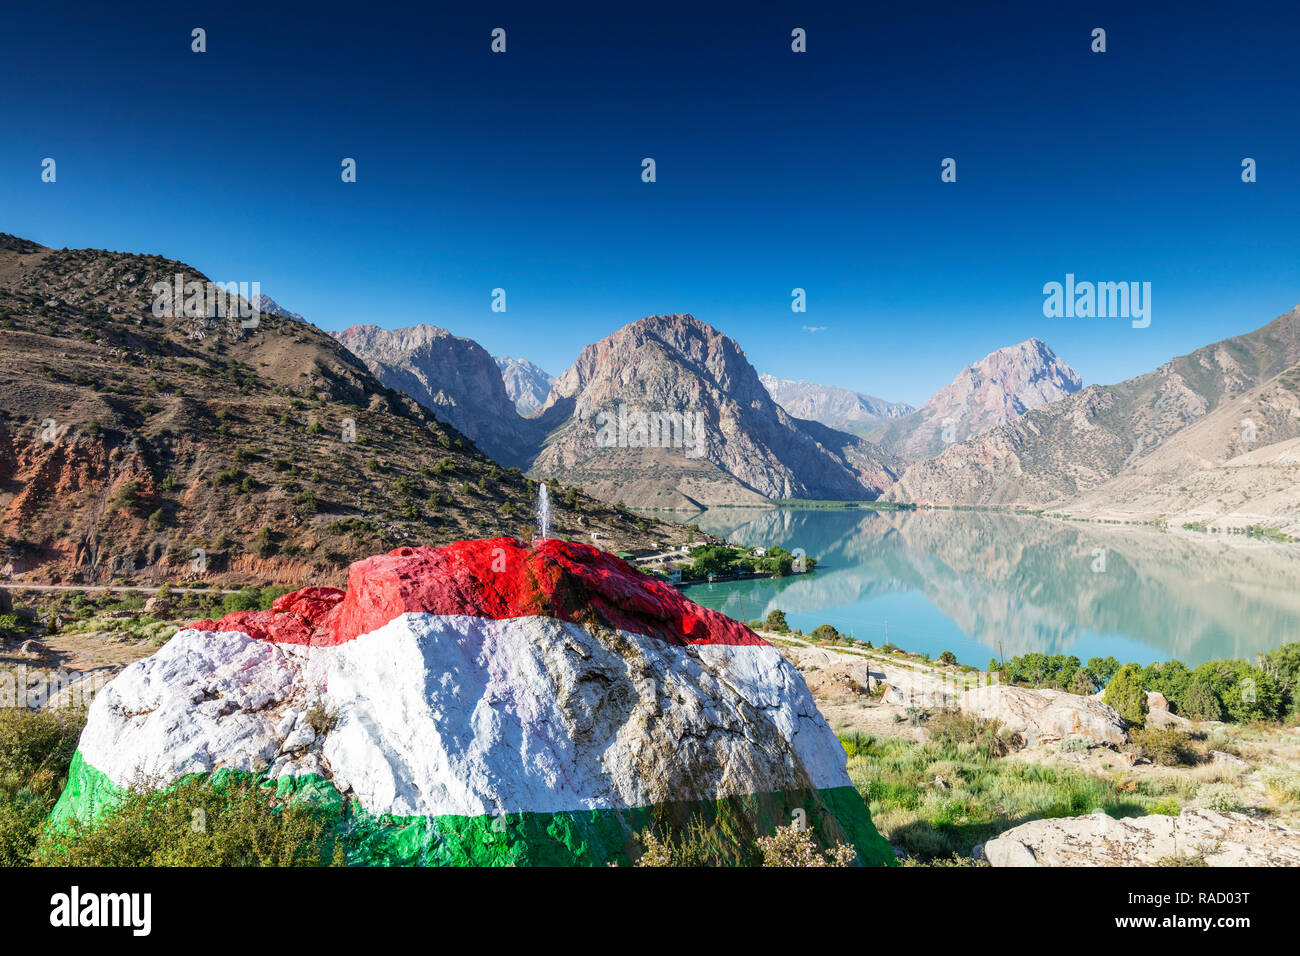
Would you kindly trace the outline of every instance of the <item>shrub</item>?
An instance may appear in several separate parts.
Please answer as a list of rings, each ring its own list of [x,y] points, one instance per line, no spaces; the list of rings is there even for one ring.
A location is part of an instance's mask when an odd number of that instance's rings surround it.
[[[1263,671],[1242,660],[1217,660],[1198,666],[1193,673],[1194,680],[1204,681],[1212,688],[1221,705],[1227,720],[1237,723],[1245,723],[1255,720],[1269,720],[1282,716],[1282,693],[1270,676]]]
[[[846,867],[852,865],[857,855],[856,850],[848,844],[839,844],[824,852],[819,849],[808,831],[793,823],[785,827],[778,828],[772,836],[758,837],[757,844],[762,856],[762,865],[772,867]]]
[[[1154,763],[1164,766],[1191,765],[1197,761],[1197,755],[1191,744],[1190,735],[1174,728],[1145,727],[1133,731],[1130,736],[1133,743],[1142,755]]]
[[[69,709],[33,711],[22,708],[2,708],[0,712],[0,866],[30,866],[39,840],[41,825],[52,809],[62,789],[85,717],[85,711]]]
[[[1196,792],[1195,801],[1196,805],[1203,808],[1224,812],[1235,812],[1241,809],[1242,803],[1238,789],[1230,784],[1222,783],[1210,783],[1202,785]]]
[[[1145,691],[1142,685],[1141,670],[1136,664],[1127,664],[1119,669],[1106,685],[1104,702],[1115,709],[1125,721],[1139,727],[1143,726],[1149,709]]]
[[[314,866],[342,863],[342,847],[334,833],[339,808],[278,798],[273,787],[243,776],[220,774],[210,778],[191,777],[165,790],[130,790],[118,807],[92,823],[70,820],[62,829],[46,828],[35,857],[40,864],[60,866]]]
[[[1075,671],[1070,681],[1067,689],[1071,693],[1082,696],[1089,696],[1096,692],[1096,686],[1094,677],[1088,669],[1082,667]]]
[[[1300,801],[1300,773],[1278,768],[1270,768],[1261,773],[1261,779],[1268,791],[1279,799],[1287,801]]]
[[[930,739],[939,744],[962,744],[971,746],[980,754],[987,758],[1006,755],[1016,742],[1015,738],[1004,730],[999,721],[967,715],[958,710],[946,709],[930,716],[928,720]]]
[[[833,625],[827,624],[823,624],[815,628],[811,635],[815,640],[824,641],[831,641],[840,637],[839,633]]]
[[[954,665],[958,662],[955,654],[949,650],[945,650],[940,655],[938,659],[939,663],[945,665]]]

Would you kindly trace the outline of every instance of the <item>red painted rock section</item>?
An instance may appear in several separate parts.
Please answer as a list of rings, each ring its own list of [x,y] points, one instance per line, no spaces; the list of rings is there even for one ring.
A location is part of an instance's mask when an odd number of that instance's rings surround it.
[[[548,539],[531,548],[512,538],[495,538],[434,547],[401,548],[351,564],[346,593],[333,588],[309,587],[277,598],[270,612],[234,612],[217,622],[201,621],[192,626],[198,629],[244,632],[255,638],[282,643],[335,646],[377,629],[403,613],[417,612],[505,619],[530,616],[549,616],[580,624],[595,623],[656,637],[671,644],[765,645],[750,629],[718,612],[697,606],[668,584],[640,572],[621,559],[587,545]]]

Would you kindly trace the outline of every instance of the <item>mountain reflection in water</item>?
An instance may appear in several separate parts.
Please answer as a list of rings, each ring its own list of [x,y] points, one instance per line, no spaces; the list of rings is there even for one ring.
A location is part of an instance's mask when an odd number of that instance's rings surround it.
[[[1218,536],[1164,533],[1145,527],[1103,526],[987,512],[757,509],[724,508],[707,511],[695,519],[701,528],[741,545],[799,547],[819,561],[814,574],[688,587],[687,597],[739,619],[760,618],[779,607],[792,625],[807,632],[823,622],[879,646],[887,638],[902,649],[937,654],[951,649],[962,663],[983,667],[1000,649],[1008,657],[1033,651],[1073,654],[1082,659],[1108,655],[1143,664],[1175,657],[1192,666],[1222,656],[1249,658],[1300,637],[1300,547]]]

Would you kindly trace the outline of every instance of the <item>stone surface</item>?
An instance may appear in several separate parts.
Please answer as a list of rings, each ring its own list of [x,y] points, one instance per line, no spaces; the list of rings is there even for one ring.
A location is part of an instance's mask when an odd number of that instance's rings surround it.
[[[1148,703],[1149,711],[1158,711],[1169,712],[1169,704],[1167,699],[1162,693],[1151,691],[1146,693]]]
[[[1033,821],[1014,828],[983,845],[982,854],[992,866],[1147,866],[1176,859],[1202,859],[1211,866],[1300,866],[1300,832],[1243,815],[1189,807],[1176,817],[1160,815],[1114,819],[1100,812],[1084,816]]]
[[[962,712],[988,719],[996,719],[1008,730],[1021,734],[1032,747],[1042,741],[1055,741],[1070,736],[1079,736],[1100,744],[1122,745],[1128,739],[1124,721],[1114,709],[1093,697],[1086,697],[1048,689],[1032,689],[1007,685],[993,685],[965,691],[958,700]]]
[[[508,395],[521,415],[530,415],[540,409],[545,402],[555,378],[535,364],[526,360],[507,356],[495,356],[494,360],[501,371],[502,378]]]
[[[327,791],[375,828],[359,862],[483,862],[482,822],[505,813],[532,822],[489,854],[492,860],[602,863],[625,858],[639,821],[661,804],[677,808],[683,823],[691,813],[739,813],[755,827],[767,827],[803,806],[824,840],[851,841],[869,863],[893,859],[846,774],[844,750],[814,704],[801,675],[777,650],[736,621],[688,602],[680,592],[589,546],[549,540],[532,549],[507,538],[439,548],[404,548],[353,565],[347,592],[314,587],[279,598],[271,612],[241,612],[179,632],[154,656],[131,665],[94,700],[69,785],[54,817],[98,813],[119,789],[136,783],[158,788],[189,774],[231,771],[266,776],[282,788]]]

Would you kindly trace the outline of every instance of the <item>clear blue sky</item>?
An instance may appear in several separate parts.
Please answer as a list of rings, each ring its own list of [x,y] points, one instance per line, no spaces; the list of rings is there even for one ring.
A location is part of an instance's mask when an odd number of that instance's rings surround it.
[[[437,324],[560,373],[584,345],[647,313],[689,311],[738,339],[757,369],[918,403],[988,350],[1039,335],[1090,382],[1114,382],[1211,341],[1257,327],[1300,302],[1297,211],[1300,206],[1300,15],[1295,6],[1031,2],[979,10],[972,4],[448,4],[39,3],[6,5],[0,41],[0,228],[50,245],[155,252],[187,261],[218,280],[261,281],[263,291],[321,326]],[[1152,282],[1152,326],[1140,331],[1117,319],[1044,319],[1041,287],[1070,271],[1083,279]],[[358,183],[340,182],[342,157],[358,159]],[[507,29],[507,54],[489,53],[491,29]],[[790,52],[791,28],[807,29],[808,53]],[[940,183],[942,158],[957,158],[958,182]],[[190,52],[190,30],[207,29],[208,53]],[[56,158],[58,183],[40,183],[40,161]],[[807,314],[789,310],[794,286],[808,290]],[[1092,28],[1107,29],[1107,53],[1090,53]],[[641,158],[656,158],[658,182],[641,183]],[[507,289],[507,313],[489,311],[492,288]],[[1256,158],[1259,182],[1242,184],[1240,162]]]

